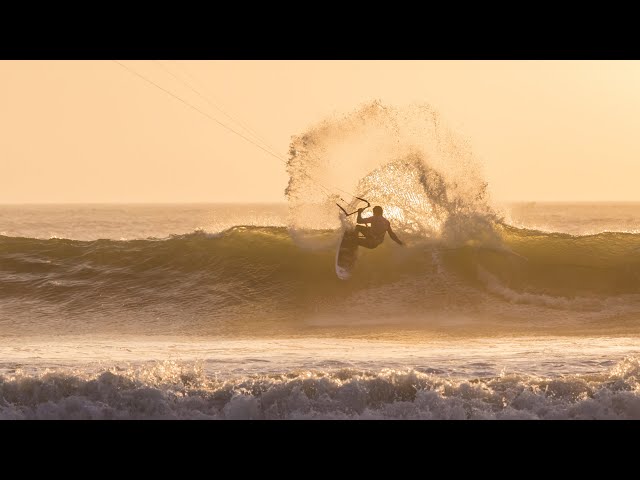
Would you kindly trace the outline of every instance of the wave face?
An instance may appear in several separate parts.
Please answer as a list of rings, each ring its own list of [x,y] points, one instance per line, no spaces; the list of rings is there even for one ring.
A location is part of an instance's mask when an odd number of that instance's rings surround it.
[[[588,375],[568,375],[558,378],[545,378],[520,374],[510,374],[470,380],[438,376],[414,369],[373,371],[346,369],[323,371],[293,371],[282,374],[260,375],[221,380],[205,375],[198,364],[159,363],[146,367],[111,369],[93,374],[70,371],[33,374],[16,373],[0,377],[0,419],[402,419],[640,419],[640,363],[638,357],[628,357],[605,372]]]
[[[48,315],[53,309],[71,314],[95,313],[96,317],[122,312],[175,312],[185,318],[191,315],[202,320],[223,319],[228,322],[279,320],[287,323],[349,316],[352,322],[410,317],[419,324],[440,313],[540,322],[566,318],[569,311],[576,322],[606,320],[611,327],[616,319],[628,327],[636,325],[634,314],[640,309],[640,234],[608,233],[582,237],[545,233],[496,224],[491,235],[500,243],[489,247],[480,242],[436,239],[404,234],[410,246],[401,249],[388,240],[376,250],[361,252],[353,277],[347,282],[338,280],[334,270],[335,251],[340,233],[329,229],[308,234],[303,248],[286,227],[235,227],[216,235],[199,232],[161,240],[85,241],[0,237],[0,295],[5,312],[30,311],[33,316]],[[0,322],[10,323],[11,315],[5,315]],[[314,238],[314,248],[308,248],[310,238]]]

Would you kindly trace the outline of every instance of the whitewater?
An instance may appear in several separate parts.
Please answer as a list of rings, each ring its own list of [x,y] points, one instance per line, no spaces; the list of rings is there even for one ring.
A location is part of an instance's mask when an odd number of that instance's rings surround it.
[[[431,106],[392,107],[375,102],[341,117],[330,118],[291,140],[285,204],[103,205],[0,205],[0,419],[639,419],[640,411],[640,235],[636,227],[640,204],[594,203],[539,203],[501,204],[492,200],[481,166],[469,144],[449,130]],[[337,202],[352,203],[346,192],[354,192],[381,206],[407,248],[401,248],[387,239],[379,248],[362,252],[349,281],[338,280],[334,268],[335,252],[341,236]]]

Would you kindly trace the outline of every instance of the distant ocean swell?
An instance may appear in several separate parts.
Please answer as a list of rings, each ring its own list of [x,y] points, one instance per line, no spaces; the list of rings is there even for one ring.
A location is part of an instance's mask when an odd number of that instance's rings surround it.
[[[159,363],[145,367],[115,368],[96,373],[77,371],[49,371],[37,374],[14,373],[0,378],[0,419],[356,419],[640,419],[640,357],[628,357],[604,373],[585,375],[569,375],[554,379],[511,373],[489,378],[455,379],[412,369],[369,371],[346,369],[327,371],[292,371],[287,373],[220,380],[205,375],[197,364]]]

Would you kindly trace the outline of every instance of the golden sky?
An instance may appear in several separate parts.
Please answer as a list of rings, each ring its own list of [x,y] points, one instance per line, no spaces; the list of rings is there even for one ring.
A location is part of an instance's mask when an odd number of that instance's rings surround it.
[[[237,61],[125,61],[121,62],[225,123],[229,120],[169,74],[163,67],[188,81],[232,117],[247,124],[285,157],[291,138],[331,115],[349,113],[374,99],[397,106],[423,101],[435,107],[453,130],[468,139],[476,155],[481,159],[492,197],[500,201],[640,201],[640,61]],[[0,203],[283,201],[287,179],[284,164],[111,61],[0,61]]]

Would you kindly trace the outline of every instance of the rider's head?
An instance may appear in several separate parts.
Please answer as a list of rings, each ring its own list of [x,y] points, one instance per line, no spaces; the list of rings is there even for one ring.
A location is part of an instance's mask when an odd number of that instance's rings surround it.
[[[383,212],[383,210],[381,206],[375,206],[373,209],[373,214],[377,216],[381,216]]]

